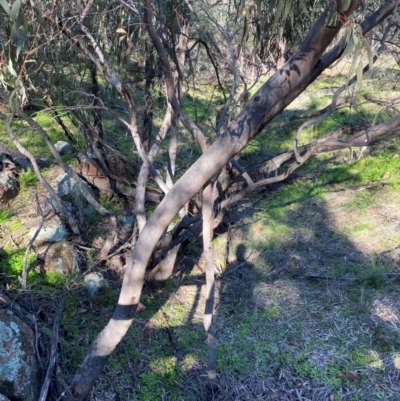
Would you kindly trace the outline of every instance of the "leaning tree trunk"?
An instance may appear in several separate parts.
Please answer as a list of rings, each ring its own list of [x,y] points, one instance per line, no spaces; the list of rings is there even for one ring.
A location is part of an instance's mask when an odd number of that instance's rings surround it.
[[[305,81],[316,65],[324,52],[340,30],[342,17],[334,28],[325,26],[327,15],[325,11],[314,25],[296,53],[282,68],[270,78],[246,104],[242,111],[229,127],[191,167],[169,191],[147,222],[140,234],[127,265],[118,304],[110,321],[96,339],[91,349],[76,373],[72,382],[72,393],[81,398],[89,392],[111,353],[123,338],[130,326],[139,303],[147,264],[155,246],[170,222],[189,199],[200,190],[207,181],[215,174],[236,154],[246,146],[248,142],[256,136],[270,120],[282,111],[286,105],[282,100],[289,96],[292,91],[297,90],[303,91],[310,82]],[[159,50],[161,43],[151,30],[150,4],[146,1],[144,19],[155,48]],[[352,0],[349,9],[344,13],[347,17],[358,4],[358,0]]]

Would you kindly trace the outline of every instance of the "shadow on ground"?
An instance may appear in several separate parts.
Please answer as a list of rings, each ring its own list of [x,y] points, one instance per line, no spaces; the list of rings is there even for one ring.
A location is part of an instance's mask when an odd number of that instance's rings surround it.
[[[360,400],[397,400],[400,389],[400,344],[399,235],[400,219],[396,194],[385,196],[385,204],[378,202],[363,208],[354,207],[355,190],[326,192],[323,196],[301,196],[286,202],[280,199],[279,189],[272,195],[261,196],[257,202],[239,205],[230,211],[230,219],[214,241],[218,269],[218,292],[215,319],[218,341],[218,374],[220,389],[212,395],[205,389],[207,350],[202,322],[204,303],[205,278],[198,248],[189,249],[175,276],[159,290],[145,289],[143,301],[148,309],[139,315],[126,338],[114,353],[92,393],[92,400]],[[114,299],[108,293],[106,300],[98,299],[85,306],[74,304],[73,308],[88,308],[79,315],[80,326],[87,312],[86,330],[65,336],[61,346],[60,370],[68,380],[72,366],[81,362],[76,355],[77,345],[82,346],[82,356],[93,338],[108,319]],[[75,350],[74,359],[68,361],[67,348]],[[99,319],[91,319],[96,308]]]

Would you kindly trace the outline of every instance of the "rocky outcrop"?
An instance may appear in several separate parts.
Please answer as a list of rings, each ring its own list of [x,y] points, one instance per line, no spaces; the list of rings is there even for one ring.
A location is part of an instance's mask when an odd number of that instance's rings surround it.
[[[80,153],[76,156],[79,162],[80,173],[85,179],[88,182],[99,190],[103,194],[109,194],[110,189],[110,179],[106,177],[98,166],[99,162],[95,155],[93,154],[86,156]],[[114,177],[119,177],[120,179],[115,181],[115,190],[119,193],[129,198],[135,198],[136,194],[135,188],[127,184],[130,182],[127,170],[124,165],[123,161],[116,158],[104,156],[108,169]],[[161,194],[153,193],[146,191],[146,200],[155,203],[160,203],[162,197]]]
[[[39,367],[35,352],[35,335],[31,328],[14,314],[10,311],[5,309],[0,309],[0,393],[12,400],[35,401],[38,399],[40,384]]]
[[[104,278],[101,273],[92,272],[92,273],[87,274],[84,279],[85,286],[86,286],[88,290],[90,295],[92,296],[98,292],[101,288],[107,287],[107,282]]]

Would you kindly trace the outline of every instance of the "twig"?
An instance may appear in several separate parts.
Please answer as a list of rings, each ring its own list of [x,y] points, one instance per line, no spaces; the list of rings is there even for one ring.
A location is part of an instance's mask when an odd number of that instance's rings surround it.
[[[40,395],[38,401],[46,401],[48,392],[49,386],[51,382],[51,378],[57,359],[57,347],[59,339],[58,334],[59,325],[67,293],[65,290],[61,296],[61,297],[57,312],[54,320],[53,329],[53,338],[52,340],[50,354],[48,367],[46,373],[45,379],[41,389]]]
[[[65,389],[61,394],[56,400],[57,401],[61,401],[64,397],[65,399],[67,392],[70,396],[71,397],[67,399],[75,400],[69,386],[68,385],[65,381],[64,379],[59,376],[57,376],[57,381],[59,381],[64,388]]]
[[[24,255],[23,265],[21,278],[19,278],[21,285],[24,290],[26,289],[27,277],[28,272],[29,272],[27,268],[27,261],[30,250],[33,244],[40,232],[42,228],[44,223],[49,216],[52,212],[52,210],[48,210],[50,211],[45,215],[43,213],[38,197],[37,192],[35,192],[35,197],[37,205],[41,218],[41,220],[39,226],[36,230],[33,236],[29,242]],[[54,211],[51,216],[51,217],[54,216]]]
[[[18,249],[19,248],[12,236],[10,233],[10,239],[16,249]]]
[[[31,314],[32,319],[34,323],[35,331],[35,349],[38,360],[41,367],[43,368],[43,364],[41,359],[38,347],[40,333],[39,332],[37,323],[36,316],[35,314]]]
[[[169,324],[163,311],[160,308],[159,313],[159,315],[161,318],[163,322],[164,327],[168,334],[169,339],[173,348],[175,357],[176,357],[178,363],[182,362],[184,358],[181,350],[173,334]]]

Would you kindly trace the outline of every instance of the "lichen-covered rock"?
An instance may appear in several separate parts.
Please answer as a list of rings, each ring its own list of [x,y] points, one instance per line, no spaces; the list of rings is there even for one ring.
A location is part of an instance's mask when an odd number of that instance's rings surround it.
[[[62,201],[71,213],[78,221],[80,226],[84,228],[88,226],[89,219],[94,215],[95,210],[81,193],[74,178],[65,173],[57,177],[51,184],[51,185],[56,191]],[[82,181],[82,183],[88,193],[95,197],[94,193],[86,182]],[[59,212],[57,205],[52,198],[49,198],[49,202],[55,210]]]
[[[65,242],[61,242],[56,244],[51,245],[49,249],[46,244],[46,251],[44,255],[44,271],[52,271],[63,274],[71,274],[79,271],[79,266],[81,262],[79,256],[77,249],[71,244]]]
[[[7,203],[13,199],[18,195],[18,187],[19,187],[17,179],[14,172],[9,170],[5,170],[0,172],[0,203]]]
[[[64,227],[62,223],[58,221],[53,221],[53,224],[46,227],[43,226],[35,240],[35,244],[41,244],[46,242],[51,243],[60,241],[65,238],[68,234],[67,230]],[[37,230],[36,226],[29,231],[29,238],[32,238],[35,234]]]
[[[14,314],[10,311],[3,309],[0,312],[0,393],[13,400],[33,401],[37,400],[40,386],[38,370],[39,369],[35,351],[35,335],[28,325],[23,322]]]

